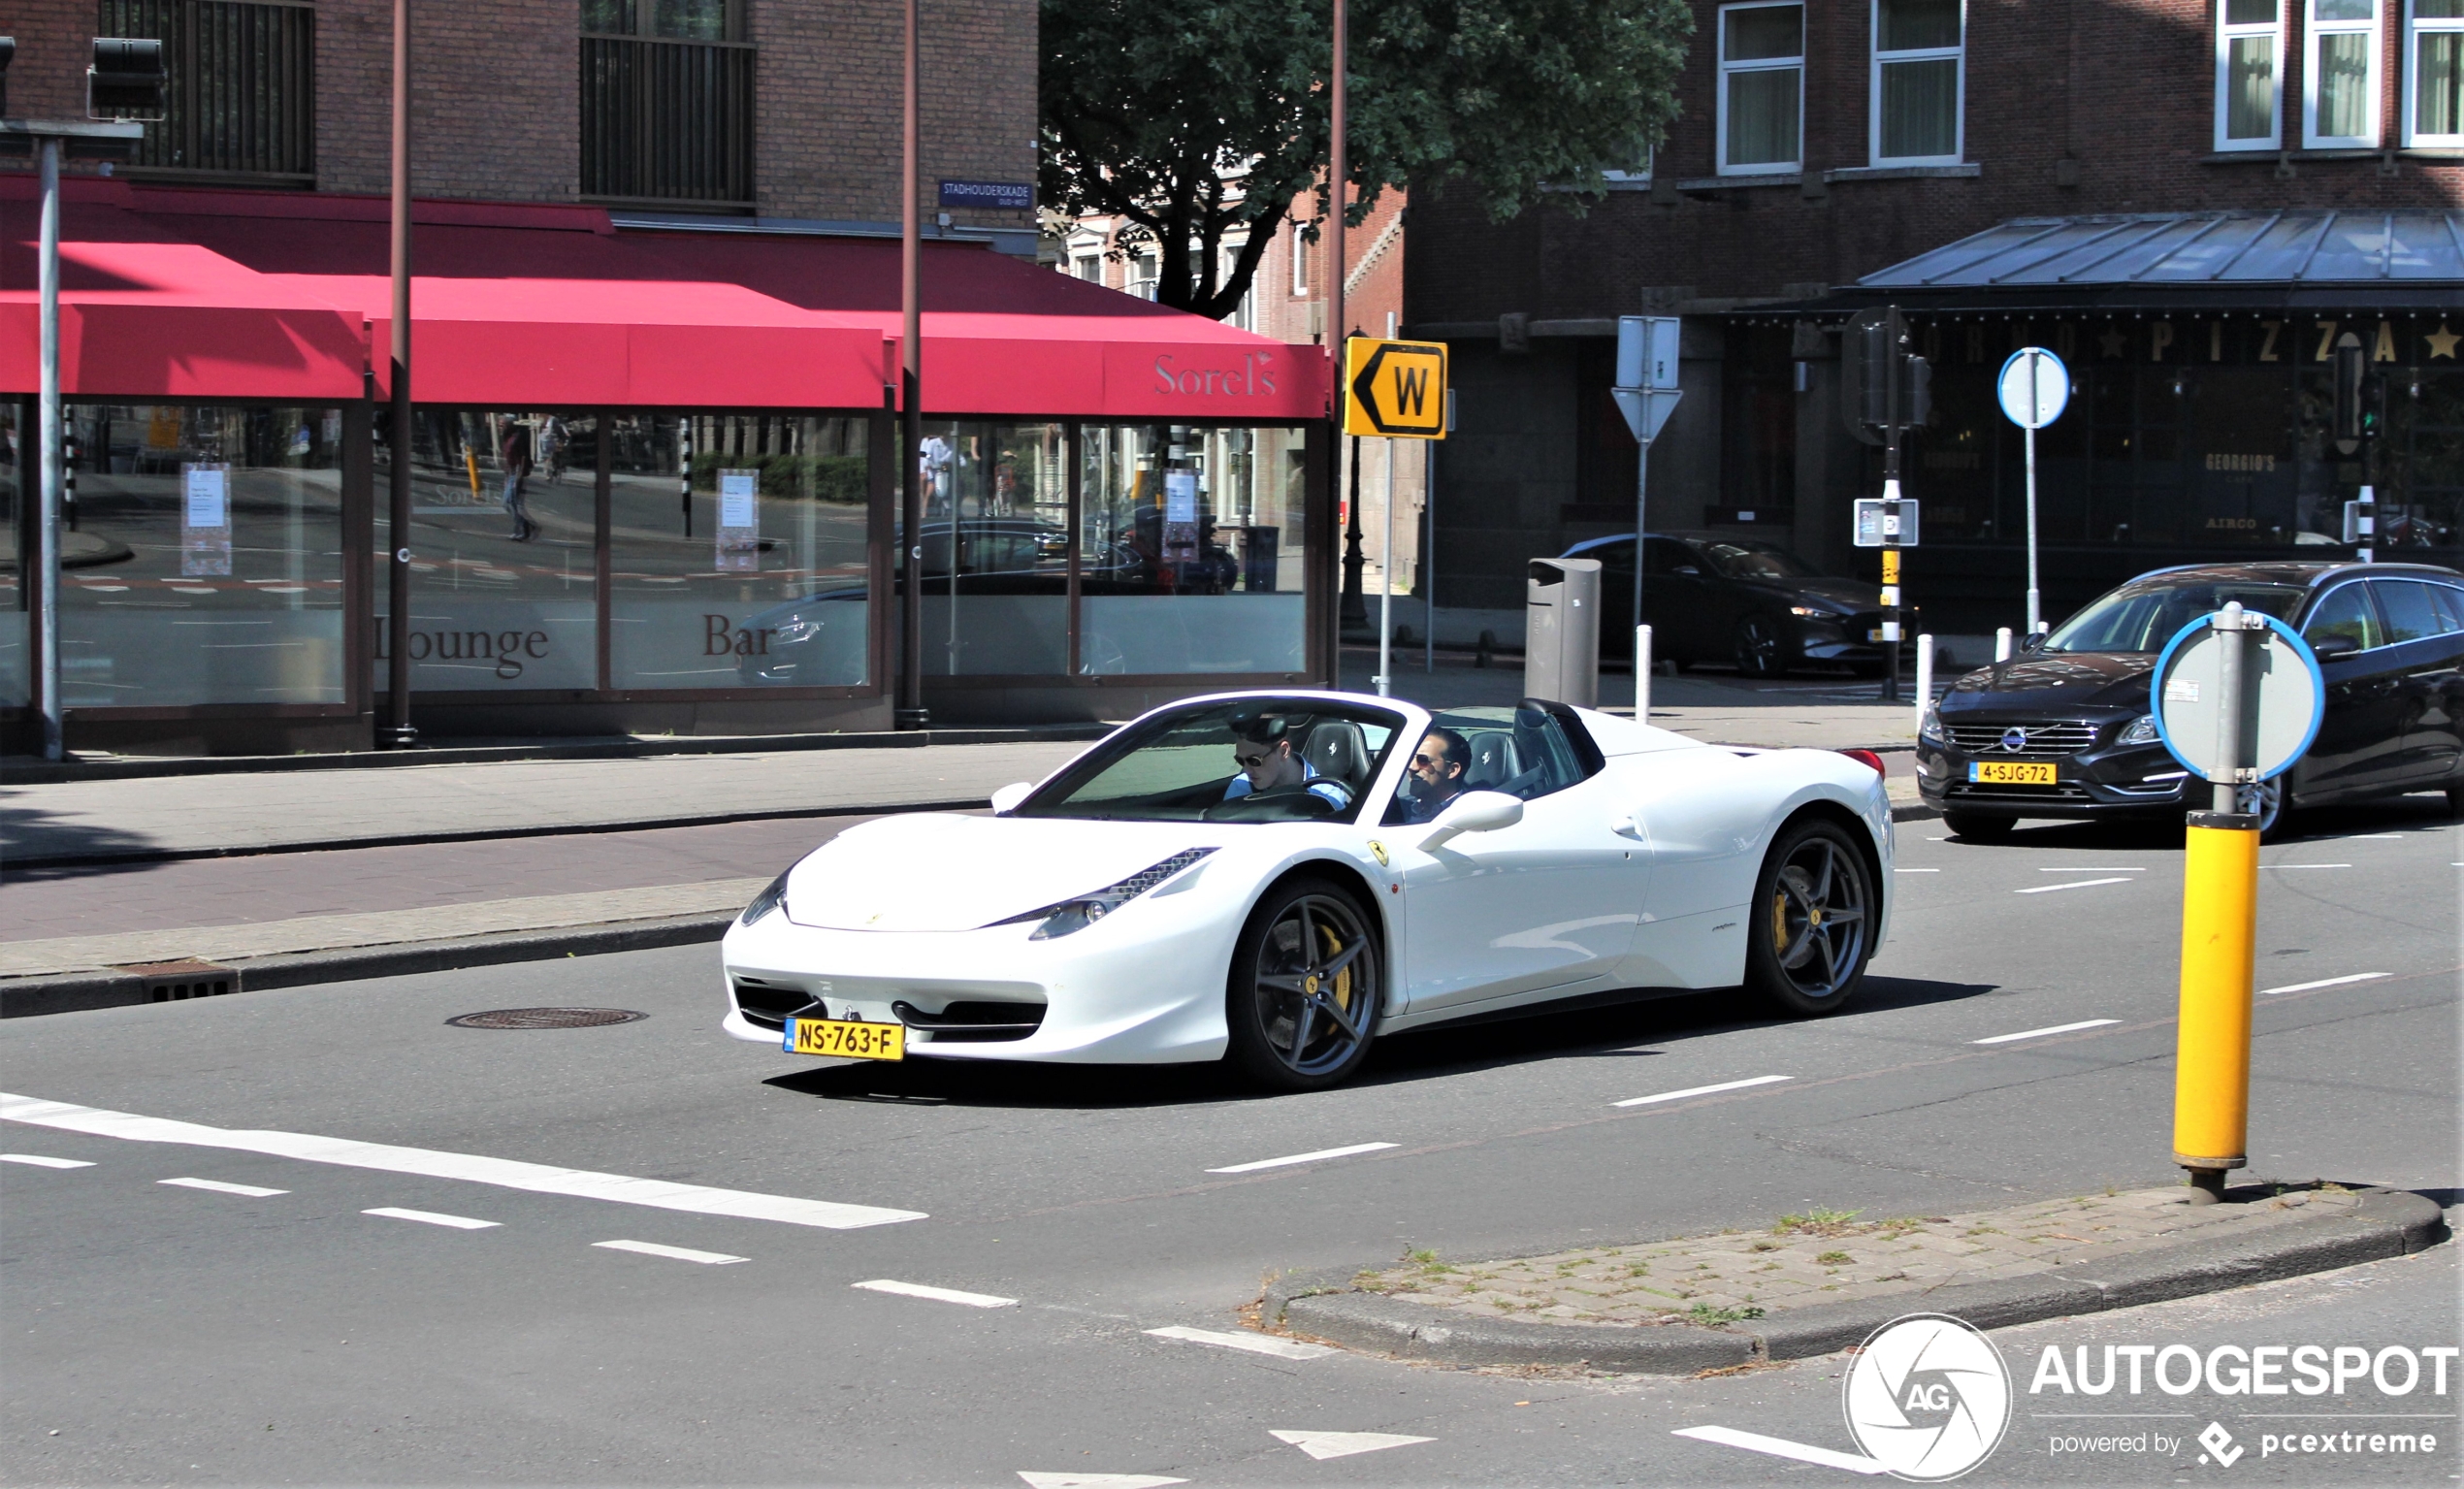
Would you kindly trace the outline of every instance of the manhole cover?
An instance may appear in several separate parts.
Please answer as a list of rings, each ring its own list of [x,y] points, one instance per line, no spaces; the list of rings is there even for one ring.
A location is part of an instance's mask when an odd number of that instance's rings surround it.
[[[645,1013],[612,1008],[542,1007],[486,1011],[449,1019],[446,1022],[452,1026],[480,1029],[554,1029],[603,1026],[638,1020],[648,1017]]]

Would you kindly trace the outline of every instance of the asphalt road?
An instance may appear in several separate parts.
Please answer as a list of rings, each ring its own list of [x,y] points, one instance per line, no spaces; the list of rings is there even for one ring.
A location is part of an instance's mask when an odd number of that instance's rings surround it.
[[[2179,838],[2046,825],[1987,848],[1902,825],[1898,915],[1863,1004],[1827,1021],[1778,1023],[1717,994],[1389,1041],[1357,1085],[1310,1097],[1257,1098],[1207,1068],[1120,1071],[805,1063],[719,1036],[715,954],[694,948],[9,1021],[0,1030],[10,1092],[224,1131],[133,1127],[129,1140],[14,1120],[0,1126],[0,1150],[90,1167],[0,1166],[0,1318],[10,1342],[0,1434],[15,1482],[1009,1483],[1030,1473],[1154,1475],[1204,1484],[1854,1481],[1842,1471],[1671,1434],[1711,1425],[1845,1452],[1836,1358],[1703,1380],[1605,1380],[1409,1367],[1346,1354],[1282,1359],[1146,1330],[1234,1332],[1265,1271],[1383,1262],[1410,1246],[1468,1256],[1754,1226],[1809,1206],[1917,1214],[2167,1179]],[[2426,798],[2327,816],[2264,854],[2252,1175],[2457,1190],[2461,830]],[[1972,1482],[2158,1482],[2199,1472],[2197,1432],[2221,1421],[2240,1451],[2234,1478],[2450,1480],[2460,1371],[2443,1395],[2298,1397],[2276,1412],[2397,1414],[2442,1440],[2429,1455],[2262,1456],[2252,1399],[2022,1396],[2011,1436]],[[2394,1263],[1997,1337],[2022,1385],[2046,1343],[2455,1344],[2462,1326],[2452,1247]],[[543,1003],[625,1007],[649,1018],[604,1028],[500,1033],[445,1026],[448,1016]],[[2184,1441],[2180,1449],[2056,1454],[2054,1439],[2088,1431]],[[1424,1439],[1321,1460],[1275,1432]],[[715,1188],[868,1208],[753,1218]],[[1618,1110],[1618,1099],[1775,1074],[1790,1079],[1713,1097]],[[1396,1145],[1349,1157],[1219,1175],[1256,1160],[1372,1143]],[[855,1286],[879,1279],[1016,1301],[992,1308]],[[606,1246],[620,1240],[740,1260],[714,1262]],[[606,1184],[572,1169],[702,1189]]]

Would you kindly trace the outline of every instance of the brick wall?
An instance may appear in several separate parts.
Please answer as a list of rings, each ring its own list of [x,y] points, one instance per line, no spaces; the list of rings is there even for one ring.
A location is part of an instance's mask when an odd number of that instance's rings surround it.
[[[573,201],[579,178],[579,35],[576,0],[419,0],[414,27],[414,188],[420,195],[513,201]],[[756,176],[759,210],[766,215],[893,220],[899,215],[901,7],[897,0],[749,0],[747,35],[757,46]],[[926,0],[923,12],[923,182],[928,223],[940,178],[1031,182],[1035,167],[1036,0]],[[381,193],[389,188],[392,20],[390,0],[323,0],[316,9],[317,170],[319,190]],[[10,80],[12,113],[81,117],[83,75],[96,16],[91,0],[16,0],[4,25],[19,42]],[[957,223],[1027,228],[1032,214],[966,208],[951,213]]]
[[[2464,160],[2399,150],[2391,177],[2381,154],[2343,158],[2300,150],[2300,34],[2287,25],[2285,135],[2292,176],[2281,178],[2277,154],[2214,155],[2214,0],[1969,0],[1963,157],[1975,176],[1823,180],[1825,171],[1871,167],[1869,4],[1808,5],[1803,178],[1752,186],[1715,180],[1716,4],[1697,4],[1698,33],[1680,86],[1682,112],[1656,162],[1657,191],[1614,190],[1581,218],[1551,206],[1492,226],[1473,204],[1423,195],[1415,214],[1410,293],[1412,321],[1468,322],[1517,311],[1543,318],[1634,313],[1644,286],[1689,286],[1705,301],[1780,297],[1811,283],[1838,284],[2013,216],[2221,209],[2447,207],[2464,204]],[[2401,0],[2383,0],[2383,141],[2400,139]]]

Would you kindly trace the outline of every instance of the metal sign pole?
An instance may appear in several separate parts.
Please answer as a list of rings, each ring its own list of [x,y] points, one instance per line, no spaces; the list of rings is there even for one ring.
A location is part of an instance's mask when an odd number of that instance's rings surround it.
[[[1899,656],[1901,628],[1899,597],[1901,382],[1898,343],[1902,333],[1899,313],[1894,308],[1889,313],[1887,324],[1893,354],[1885,363],[1889,370],[1886,421],[1887,438],[1882,524],[1883,530],[1882,632],[1889,661],[1881,700],[1892,703],[1901,700]]]
[[[42,667],[42,728],[45,759],[57,761],[64,758],[58,615],[60,485],[62,470],[62,423],[59,333],[60,140],[47,136],[40,141],[39,372],[40,508],[37,525],[38,607]]]
[[[1434,675],[1435,581],[1436,569],[1434,562],[1436,527],[1434,467],[1434,441],[1423,441],[1424,459],[1424,506],[1426,537],[1421,551],[1418,575],[1424,608],[1424,672]]]
[[[1634,718],[1648,723],[1651,658],[1648,630],[1644,622],[1643,587],[1647,526],[1647,474],[1652,438],[1638,439],[1638,469],[1637,474],[1632,616],[1633,636]]]
[[[1391,670],[1393,555],[1393,508],[1395,490],[1396,438],[1389,437],[1386,441],[1381,553],[1381,593],[1377,693],[1382,696],[1391,695]]]
[[[2042,631],[2039,579],[2037,502],[2036,431],[2032,420],[2025,428],[2026,506],[2027,580],[2026,606],[2027,633],[2033,636]],[[2030,409],[2042,408],[2038,383],[2043,358],[2030,354],[2027,358]]]

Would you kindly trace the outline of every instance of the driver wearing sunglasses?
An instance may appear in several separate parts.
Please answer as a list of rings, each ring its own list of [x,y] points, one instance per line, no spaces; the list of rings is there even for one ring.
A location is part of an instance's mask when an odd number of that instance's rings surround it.
[[[1470,747],[1462,735],[1449,728],[1434,727],[1424,734],[1409,763],[1410,795],[1403,821],[1409,824],[1426,824],[1466,789],[1465,777],[1470,760]]]
[[[1327,801],[1337,813],[1350,809],[1351,790],[1344,781],[1321,775],[1301,754],[1295,739],[1307,721],[1277,715],[1235,722],[1234,759],[1241,771],[1227,784],[1223,797],[1226,801],[1260,793],[1303,788]]]

